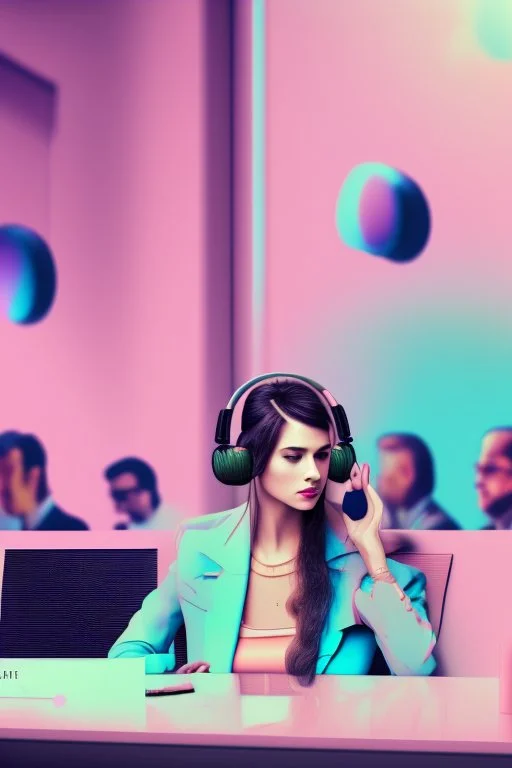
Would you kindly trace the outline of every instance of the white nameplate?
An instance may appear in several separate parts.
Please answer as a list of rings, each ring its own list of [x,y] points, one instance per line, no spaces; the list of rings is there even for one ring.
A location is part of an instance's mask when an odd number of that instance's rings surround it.
[[[145,708],[145,658],[130,659],[0,659],[0,720],[2,710],[14,706],[17,701],[26,700],[26,705],[36,707],[41,714],[55,712],[62,721],[61,727],[69,727],[80,723],[83,727],[117,728],[117,722],[135,728],[142,724]]]
[[[0,659],[0,697],[38,697],[53,698],[57,696],[68,696],[76,695],[92,688],[100,689],[103,695],[121,697],[130,696],[134,690],[144,693],[144,680],[145,672],[144,659]]]

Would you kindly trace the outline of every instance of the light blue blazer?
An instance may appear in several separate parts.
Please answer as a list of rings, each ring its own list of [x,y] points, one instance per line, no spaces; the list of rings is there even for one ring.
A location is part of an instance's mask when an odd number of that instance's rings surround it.
[[[245,504],[234,509],[184,521],[178,534],[178,555],[161,585],[146,597],[141,607],[109,652],[109,658],[146,656],[146,671],[157,673],[171,670],[175,664],[172,646],[176,633],[184,622],[186,628],[188,661],[209,661],[211,673],[228,673],[232,670],[248,583],[250,562],[250,527],[249,512]],[[435,667],[432,651],[436,641],[427,613],[424,573],[388,558],[388,567],[409,600],[402,600],[393,585],[372,580],[359,553],[351,543],[346,544],[326,525],[326,559],[333,588],[333,601],[322,632],[316,669],[316,674],[368,674],[377,648],[381,649],[392,674],[413,675],[430,675]],[[351,627],[360,627],[356,631],[346,632]]]

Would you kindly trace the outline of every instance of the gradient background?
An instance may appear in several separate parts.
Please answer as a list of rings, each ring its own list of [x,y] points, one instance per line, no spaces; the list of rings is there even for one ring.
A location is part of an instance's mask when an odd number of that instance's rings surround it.
[[[99,529],[115,522],[100,472],[109,461],[133,452],[155,464],[165,499],[187,516],[227,508],[240,496],[215,482],[209,465],[216,417],[234,388],[251,376],[269,370],[295,371],[323,382],[346,407],[359,458],[376,467],[375,439],[384,431],[411,430],[429,442],[437,462],[437,500],[466,527],[479,527],[485,520],[476,507],[472,470],[484,429],[510,421],[511,335],[510,201],[512,114],[506,95],[512,87],[512,64],[491,34],[508,28],[501,18],[487,20],[482,38],[481,3],[471,0],[214,0],[15,0],[0,0],[0,223],[15,221],[35,228],[52,247],[58,269],[59,293],[49,317],[31,329],[0,322],[2,358],[0,427],[35,431],[49,449],[51,485],[59,504]],[[337,195],[349,170],[363,162],[385,162],[412,177],[425,193],[433,219],[428,248],[412,263],[399,265],[347,248],[334,227]]]
[[[493,424],[510,423],[510,382],[512,377],[511,320],[510,203],[512,112],[505,96],[512,87],[512,62],[493,59],[481,47],[476,36],[479,5],[468,0],[357,0],[282,0],[266,3],[266,288],[263,369],[282,369],[310,375],[326,385],[345,405],[360,458],[376,467],[375,437],[384,431],[405,430],[417,433],[429,443],[438,462],[437,498],[465,527],[477,527],[484,521],[475,504],[472,467],[478,455],[481,433]],[[400,265],[349,249],[339,240],[335,227],[335,204],[343,179],[356,164],[370,161],[382,162],[404,171],[420,184],[429,202],[432,218],[431,236],[425,252],[412,263]]]

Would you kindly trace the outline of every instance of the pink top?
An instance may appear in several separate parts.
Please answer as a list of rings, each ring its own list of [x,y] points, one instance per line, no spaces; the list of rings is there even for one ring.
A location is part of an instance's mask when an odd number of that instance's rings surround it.
[[[268,566],[261,563],[253,557],[251,561],[251,570],[239,638],[232,668],[234,673],[254,672],[285,673],[285,653],[295,633],[295,620],[288,610],[286,604],[296,585],[295,559],[275,566]]]

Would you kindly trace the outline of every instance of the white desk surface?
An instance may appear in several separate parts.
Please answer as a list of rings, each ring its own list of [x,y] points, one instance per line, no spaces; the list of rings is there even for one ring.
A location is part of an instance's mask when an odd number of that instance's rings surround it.
[[[498,678],[456,678],[319,676],[310,689],[301,689],[294,680],[284,675],[236,675],[196,674],[187,676],[146,676],[146,687],[155,688],[189,680],[195,685],[195,693],[172,696],[145,698],[141,690],[140,710],[103,714],[99,725],[97,715],[88,723],[83,711],[73,713],[48,701],[0,699],[0,739],[35,739],[66,741],[227,746],[305,748],[344,750],[384,750],[512,754],[512,715],[500,715]],[[101,691],[97,700],[101,709]]]

